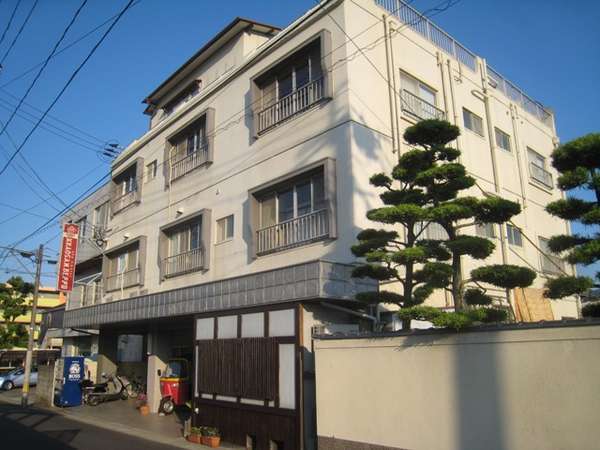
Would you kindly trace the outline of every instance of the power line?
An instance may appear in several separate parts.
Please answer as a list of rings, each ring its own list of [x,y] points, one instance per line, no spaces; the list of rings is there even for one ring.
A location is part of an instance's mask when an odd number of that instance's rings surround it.
[[[43,72],[49,63],[50,60],[54,55],[57,49],[76,20],[84,6],[85,6],[88,0],[83,0],[83,1],[63,31],[60,37],[55,44],[50,53],[42,65],[32,81],[23,95],[19,100],[17,105],[0,131],[0,137],[12,121],[21,106],[41,76]],[[32,9],[37,5],[37,0],[36,0]],[[3,60],[0,63],[1,66]]]
[[[14,38],[9,47],[0,61],[0,68],[2,67],[4,62],[10,53],[18,39],[22,33],[31,16],[37,5],[39,0],[35,0],[30,10],[25,19]]]
[[[54,99],[50,105],[44,112],[36,124],[28,134],[0,171],[0,176],[4,173],[16,155],[19,153],[46,116],[62,96],[67,89],[81,70],[89,60],[116,25],[124,14],[131,6],[134,0],[129,0],[127,4],[112,23],[85,58],[76,69]]]
[[[15,16],[17,10],[22,0],[18,0],[15,6],[7,24],[0,38],[0,44],[2,43],[10,27]]]
[[[0,206],[3,207],[9,208],[29,215],[47,220],[48,218],[45,216],[22,209],[2,202],[0,202]]]

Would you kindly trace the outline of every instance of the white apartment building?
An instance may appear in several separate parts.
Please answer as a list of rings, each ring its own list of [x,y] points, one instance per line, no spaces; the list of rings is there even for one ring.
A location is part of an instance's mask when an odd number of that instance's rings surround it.
[[[552,113],[427,19],[397,0],[331,0],[320,3],[284,29],[238,17],[145,98],[150,129],[127,147],[112,164],[112,181],[82,202],[65,220],[86,223],[78,260],[78,287],[71,296],[65,318],[66,327],[98,329],[98,371],[132,370],[147,376],[150,403],[155,412],[160,399],[156,374],[170,357],[183,356],[193,362],[194,424],[218,425],[227,439],[237,443],[254,442],[255,448],[315,448],[313,365],[310,347],[311,331],[359,330],[370,326],[373,316],[355,311],[354,294],[378,288],[374,283],[349,277],[355,259],[350,251],[359,230],[371,226],[364,214],[381,203],[368,179],[373,173],[390,170],[407,146],[402,140],[403,129],[424,118],[444,118],[460,127],[461,161],[479,182],[471,195],[495,194],[521,203],[523,211],[510,227],[488,226],[474,231],[496,239],[497,249],[489,261],[525,265],[538,271],[536,285],[516,296],[539,296],[546,277],[574,270],[546,252],[546,239],[569,230],[568,224],[544,213],[544,205],[561,197],[548,157],[558,141]],[[117,350],[123,336],[142,335],[143,357],[141,361],[121,361]],[[576,304],[568,300],[552,303],[551,317],[577,316]],[[215,347],[228,354],[227,365],[206,371],[203,362],[215,357]],[[248,375],[242,353],[251,347],[260,375]],[[497,292],[499,302],[518,308],[514,293]],[[227,386],[221,377],[227,368],[236,367],[235,383]],[[453,307],[441,293],[430,300],[436,307]],[[269,425],[253,432],[257,417]]]

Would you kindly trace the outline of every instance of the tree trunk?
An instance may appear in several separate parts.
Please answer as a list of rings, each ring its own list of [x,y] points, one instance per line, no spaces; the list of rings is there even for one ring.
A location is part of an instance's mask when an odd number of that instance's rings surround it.
[[[455,307],[455,311],[463,311],[464,309],[463,297],[462,280],[462,271],[460,255],[453,255],[452,260],[452,294],[454,302]]]

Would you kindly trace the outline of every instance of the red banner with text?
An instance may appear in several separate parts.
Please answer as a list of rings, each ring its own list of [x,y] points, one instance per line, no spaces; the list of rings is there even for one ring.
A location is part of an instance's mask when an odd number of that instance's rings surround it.
[[[77,249],[79,233],[79,226],[72,223],[68,223],[64,225],[58,274],[58,285],[57,290],[65,292],[70,292],[73,288],[75,267],[76,263]]]

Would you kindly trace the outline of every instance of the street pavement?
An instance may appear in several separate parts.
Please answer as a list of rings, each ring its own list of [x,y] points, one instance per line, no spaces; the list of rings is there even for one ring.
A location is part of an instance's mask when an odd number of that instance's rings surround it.
[[[0,437],[1,447],[7,449],[41,449],[48,450],[71,449],[100,450],[133,450],[137,449],[152,450],[164,450],[181,448],[147,440],[128,434],[110,430],[74,420],[46,409],[36,408],[25,408],[5,403],[0,403]]]

